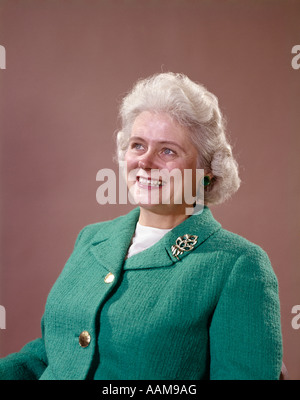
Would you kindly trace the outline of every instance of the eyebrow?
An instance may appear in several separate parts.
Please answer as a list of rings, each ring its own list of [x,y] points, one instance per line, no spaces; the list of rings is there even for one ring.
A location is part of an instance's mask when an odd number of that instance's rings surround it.
[[[167,144],[175,146],[179,148],[184,152],[186,153],[186,151],[179,145],[175,142],[171,141],[167,141],[163,140],[162,141],[158,141],[158,143],[163,144]],[[138,136],[132,136],[131,138],[130,136],[129,142],[135,141],[139,141],[146,142],[145,139],[142,138]]]

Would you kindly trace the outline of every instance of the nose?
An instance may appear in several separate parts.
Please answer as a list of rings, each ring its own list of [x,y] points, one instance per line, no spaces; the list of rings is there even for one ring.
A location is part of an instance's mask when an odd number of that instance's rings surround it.
[[[140,155],[139,159],[138,160],[138,167],[143,169],[145,170],[149,169],[153,169],[157,168],[155,160],[155,156],[154,152],[149,149],[144,154]]]
[[[145,163],[141,160],[139,160],[138,163],[138,167],[144,169],[145,169]]]

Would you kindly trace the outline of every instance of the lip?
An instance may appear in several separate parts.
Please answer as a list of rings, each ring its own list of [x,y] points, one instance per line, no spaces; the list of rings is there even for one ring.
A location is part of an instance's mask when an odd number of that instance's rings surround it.
[[[140,175],[136,177],[136,181],[139,187],[143,188],[152,189],[161,189],[164,185],[165,184],[161,179],[155,180],[157,179],[151,179],[151,177],[147,176],[140,176]]]

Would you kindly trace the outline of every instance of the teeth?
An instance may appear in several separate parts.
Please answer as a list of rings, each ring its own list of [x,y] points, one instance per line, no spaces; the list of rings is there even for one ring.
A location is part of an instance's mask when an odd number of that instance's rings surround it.
[[[162,182],[158,180],[154,180],[148,179],[141,177],[139,177],[139,182],[144,185],[156,186],[158,187],[163,185],[163,183]]]

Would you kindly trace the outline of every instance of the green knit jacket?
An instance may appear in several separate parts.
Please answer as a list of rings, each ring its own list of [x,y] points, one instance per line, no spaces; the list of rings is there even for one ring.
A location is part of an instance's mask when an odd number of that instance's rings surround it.
[[[192,216],[166,234],[160,241],[148,249],[125,260],[127,252],[139,215],[139,207],[127,214],[113,220],[86,226],[77,238],[74,250],[48,296],[42,322],[42,337],[27,344],[21,350],[0,360],[0,379],[82,380],[87,379],[114,380],[192,380],[279,379],[282,360],[282,345],[278,288],[277,280],[267,255],[261,248],[242,237],[224,230],[206,206],[201,214]],[[198,239],[193,249],[175,257],[171,250],[177,238],[186,234],[197,235]],[[90,341],[83,348],[81,338],[82,331],[87,331]]]

